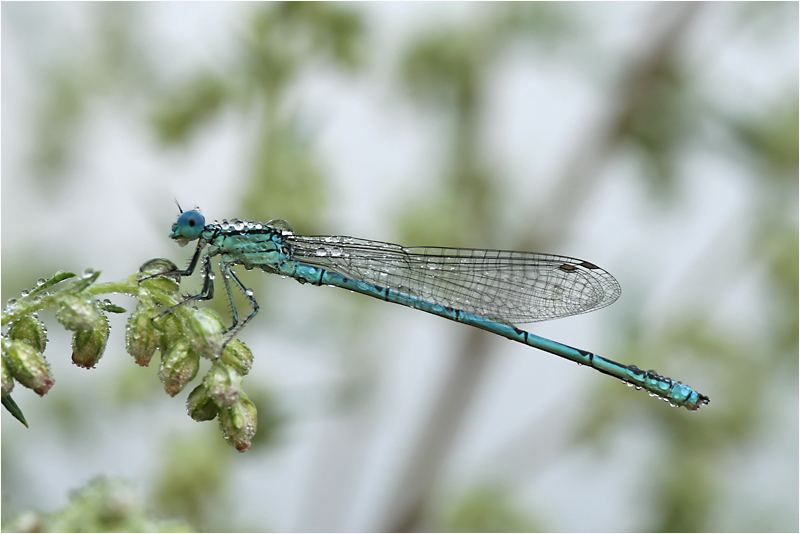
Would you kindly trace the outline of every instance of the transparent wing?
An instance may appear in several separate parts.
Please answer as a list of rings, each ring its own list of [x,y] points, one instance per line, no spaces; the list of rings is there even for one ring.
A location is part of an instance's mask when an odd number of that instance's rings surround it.
[[[568,257],[527,252],[429,247],[403,247],[393,244],[340,236],[291,236],[284,237],[293,247],[293,259],[299,262],[328,269],[346,277],[385,287],[435,303],[492,319],[512,323],[526,323],[570,316],[595,310],[613,303],[621,293],[620,285],[608,272],[586,261]]]

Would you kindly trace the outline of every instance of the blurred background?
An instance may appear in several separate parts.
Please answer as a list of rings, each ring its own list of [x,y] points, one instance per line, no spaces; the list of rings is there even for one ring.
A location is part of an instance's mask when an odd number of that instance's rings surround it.
[[[223,441],[216,423],[195,423],[184,413],[187,391],[170,399],[157,379],[157,362],[140,369],[124,349],[125,316],[113,317],[107,353],[91,372],[71,365],[69,335],[45,312],[55,386],[43,399],[18,385],[13,394],[31,426],[28,430],[2,411],[2,513],[4,529],[22,528],[19,518],[65,509],[73,492],[101,476],[126,482],[132,509],[207,531],[798,531],[798,3],[362,3],[3,3],[2,16],[2,302],[58,270],[103,270],[99,282],[122,280],[150,258],[166,256],[182,266],[192,254],[166,237],[181,205],[201,208],[206,218],[289,219],[297,233],[348,235],[403,244],[527,250],[581,257],[611,271],[623,288],[621,300],[600,312],[529,326],[537,334],[681,380],[712,399],[697,413],[671,407],[597,372],[466,326],[333,288],[319,288],[239,269],[263,308],[241,336],[256,356],[244,387],[259,409],[259,429],[252,449],[241,455]],[[115,303],[132,310],[134,299],[111,295]],[[229,318],[223,295],[211,305]],[[182,289],[200,288],[197,275]]]

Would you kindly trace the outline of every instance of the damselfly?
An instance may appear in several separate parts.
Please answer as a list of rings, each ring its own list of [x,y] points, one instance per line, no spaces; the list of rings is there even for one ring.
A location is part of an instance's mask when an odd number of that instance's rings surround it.
[[[163,273],[159,276],[190,276],[201,261],[204,283],[200,293],[189,297],[163,314],[186,303],[213,298],[212,256],[220,256],[220,269],[232,310],[233,325],[227,330],[229,342],[258,313],[259,306],[251,291],[237,278],[231,267],[239,265],[294,278],[297,282],[339,287],[416,309],[479,328],[593,368],[639,389],[643,388],[673,405],[695,410],[709,402],[709,398],[678,382],[632,365],[623,365],[591,353],[540,337],[516,327],[514,323],[527,323],[570,316],[599,309],[613,303],[620,295],[620,285],[610,274],[590,262],[563,256],[513,251],[426,247],[404,247],[393,244],[343,236],[297,236],[285,220],[275,219],[265,224],[237,219],[207,224],[201,213],[194,211],[181,212],[169,236],[183,246],[197,239],[197,247],[187,269]],[[254,309],[240,324],[234,301],[230,279],[244,294]]]

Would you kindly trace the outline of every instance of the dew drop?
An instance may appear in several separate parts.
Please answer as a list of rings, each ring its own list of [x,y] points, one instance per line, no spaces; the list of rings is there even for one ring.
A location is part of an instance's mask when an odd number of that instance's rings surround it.
[[[37,286],[39,286],[43,285],[46,281],[46,279],[45,278],[41,278],[37,280]]]
[[[30,293],[30,291],[28,290],[22,290],[21,293],[22,297],[27,297]]]
[[[9,306],[13,306],[17,301],[16,299],[12,298],[7,301],[7,305]]]
[[[293,235],[294,233],[293,229],[289,222],[282,219],[277,218],[270,220],[265,225],[279,231],[283,235]]]

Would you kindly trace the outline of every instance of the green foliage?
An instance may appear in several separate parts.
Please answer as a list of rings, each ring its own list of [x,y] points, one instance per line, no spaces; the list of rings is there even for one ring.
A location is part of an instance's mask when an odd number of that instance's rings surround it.
[[[515,507],[508,492],[502,490],[496,487],[485,486],[474,489],[463,496],[456,504],[447,516],[444,527],[446,532],[535,532],[544,531],[534,521]]]
[[[11,397],[8,393],[4,391],[4,395],[2,397],[2,405],[8,410],[11,415],[19,421],[28,429],[29,426],[21,410],[16,403]],[[3,370],[4,378],[5,380],[6,368],[5,362],[3,363]]]
[[[166,145],[183,144],[225,109],[241,110],[248,119],[255,118],[258,129],[250,178],[242,194],[244,217],[267,221],[280,216],[309,231],[314,230],[325,204],[325,184],[312,147],[295,111],[287,105],[291,98],[291,87],[309,65],[322,62],[350,73],[362,65],[364,28],[361,17],[342,4],[313,3],[279,3],[266,5],[254,14],[243,37],[239,55],[226,73],[200,71],[186,83],[175,88],[157,102],[150,116],[156,134]]]
[[[166,522],[156,518],[141,508],[133,488],[117,479],[98,478],[71,494],[69,503],[62,509],[52,513],[24,512],[3,524],[3,532],[191,532],[196,530],[189,525],[181,522]]]
[[[155,131],[162,143],[167,144],[187,143],[189,136],[215,116],[226,99],[227,88],[221,78],[210,73],[202,73],[196,78],[190,81],[173,94],[168,95],[160,102],[152,113],[151,120]]]
[[[153,502],[161,513],[173,516],[191,518],[191,521],[206,531],[214,531],[219,529],[205,527],[205,523],[212,508],[211,505],[222,497],[227,463],[230,457],[219,439],[210,439],[206,432],[193,432],[189,435],[174,435],[165,444],[161,462],[157,470],[158,476],[153,493]],[[233,520],[228,516],[227,521]]]
[[[121,92],[126,102],[130,102],[152,86],[152,80],[146,64],[144,43],[138,42],[136,28],[140,27],[139,7],[132,4],[106,5],[99,4],[92,6],[93,14],[91,25],[102,45],[94,46],[89,32],[76,36],[58,65],[50,67],[46,83],[51,90],[44,93],[36,108],[37,112],[33,119],[34,137],[38,140],[29,159],[35,178],[39,180],[40,193],[54,195],[61,191],[63,173],[75,163],[76,143],[83,132],[84,121],[96,100],[112,96],[116,92]],[[37,36],[43,40],[47,36]]]
[[[236,340],[223,350],[223,326],[220,316],[211,310],[178,306],[182,301],[174,275],[175,265],[167,260],[157,259],[146,262],[139,272],[122,282],[93,285],[101,273],[88,270],[81,278],[71,273],[59,272],[48,280],[41,279],[33,290],[23,292],[21,298],[10,300],[2,314],[2,325],[9,328],[2,338],[2,383],[3,405],[19,420],[27,426],[24,416],[10,395],[16,382],[44,396],[56,382],[43,353],[46,345],[46,331],[36,313],[51,307],[56,310],[56,318],[66,328],[74,331],[72,360],[77,366],[90,369],[95,367],[105,351],[110,331],[106,312],[120,313],[126,310],[107,301],[99,302],[97,295],[108,293],[123,293],[139,299],[137,310],[130,316],[126,333],[126,348],[140,366],[147,366],[158,348],[162,355],[158,375],[167,393],[174,397],[197,376],[201,357],[216,361],[202,383],[207,396],[198,402],[196,389],[189,403],[204,405],[202,410],[190,409],[190,415],[197,420],[208,420],[220,417],[220,429],[224,437],[240,452],[247,450],[256,431],[256,408],[242,390],[242,378],[252,366],[253,355],[244,344]],[[55,285],[71,279],[70,283],[59,288]],[[160,311],[162,306],[170,307],[165,313]],[[209,401],[217,406],[216,410],[208,406]]]

